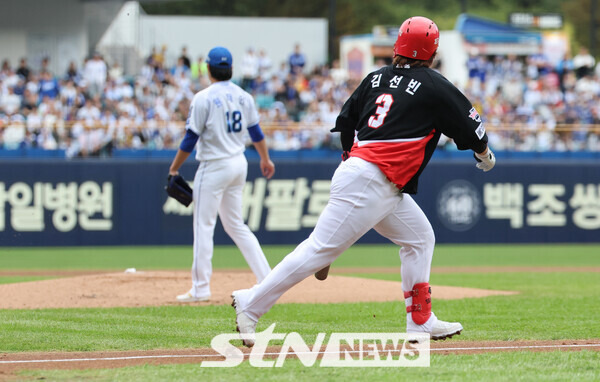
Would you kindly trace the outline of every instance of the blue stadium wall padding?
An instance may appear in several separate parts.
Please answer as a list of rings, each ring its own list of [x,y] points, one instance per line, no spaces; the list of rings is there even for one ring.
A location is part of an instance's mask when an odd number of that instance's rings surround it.
[[[164,189],[170,158],[70,160],[29,158],[0,160],[0,246],[147,245],[190,245],[192,241],[192,207],[185,208],[166,196]],[[461,153],[450,159],[439,158],[431,162],[420,179],[419,192],[414,197],[432,223],[438,243],[533,243],[556,242],[600,242],[600,163],[596,160],[538,160],[510,158],[499,160],[496,168],[486,174],[477,170],[472,159]],[[268,181],[261,177],[257,159],[249,152],[249,173],[244,202],[244,217],[262,244],[298,244],[309,235],[328,197],[329,182],[339,162],[338,156],[316,158],[283,158],[276,162],[277,172],[274,178]],[[180,172],[191,182],[198,163],[190,158]],[[218,223],[215,233],[215,244],[233,244]],[[365,243],[387,243],[386,239],[371,231],[359,241]]]

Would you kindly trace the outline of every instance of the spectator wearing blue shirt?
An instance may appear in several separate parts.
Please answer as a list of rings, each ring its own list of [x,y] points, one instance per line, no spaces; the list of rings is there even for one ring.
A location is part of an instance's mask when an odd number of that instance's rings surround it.
[[[294,52],[290,55],[289,59],[290,73],[295,74],[303,71],[303,69],[306,63],[305,55],[301,52],[299,44],[295,44]]]
[[[189,76],[189,72],[190,72],[189,66],[186,65],[184,60],[183,57],[179,57],[177,61],[177,63],[171,70],[171,74],[174,78],[178,78],[181,77],[182,73],[187,77]]]
[[[54,99],[58,97],[60,89],[58,81],[54,78],[52,76],[49,72],[45,71],[40,74],[39,87],[39,98],[40,102],[44,97],[49,97],[50,99]]]

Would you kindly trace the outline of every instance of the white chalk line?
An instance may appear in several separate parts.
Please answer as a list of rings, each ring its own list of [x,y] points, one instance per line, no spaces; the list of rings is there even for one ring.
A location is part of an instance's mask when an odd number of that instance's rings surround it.
[[[134,360],[139,359],[158,359],[197,358],[223,358],[224,356],[220,354],[189,354],[185,355],[159,355],[137,356],[110,357],[96,358],[51,359],[33,360],[16,360],[0,361],[0,364],[42,363],[77,362],[106,361]],[[555,349],[564,348],[587,348],[600,347],[600,343],[595,344],[578,344],[560,345],[533,345],[511,346],[463,347],[441,348],[431,348],[429,352],[456,351],[481,350],[514,350],[537,349],[551,348]],[[265,356],[279,356],[280,352],[270,352],[262,354]],[[341,354],[341,352],[332,352],[320,351],[316,354]],[[291,352],[288,354],[314,354],[314,352]],[[357,350],[355,351],[344,351],[344,353],[362,353],[363,351]],[[245,357],[250,355],[250,353],[244,353]]]

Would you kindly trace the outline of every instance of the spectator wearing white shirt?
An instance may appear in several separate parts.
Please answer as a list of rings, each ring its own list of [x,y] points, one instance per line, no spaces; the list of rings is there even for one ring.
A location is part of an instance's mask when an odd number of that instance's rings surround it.
[[[77,90],[74,84],[74,80],[67,80],[64,86],[60,90],[60,99],[65,106],[70,107],[74,106],[76,102],[77,96]]]
[[[101,55],[97,52],[95,52],[92,59],[88,60],[85,65],[84,70],[83,77],[86,82],[90,98],[102,93],[107,77],[107,65],[102,59]]]
[[[121,77],[122,78],[115,80],[116,86],[116,90],[119,95],[120,99],[127,98],[133,98],[134,96],[134,90],[131,85],[127,82]]]
[[[573,59],[573,65],[576,75],[577,79],[581,78],[588,75],[593,74],[593,70],[595,65],[595,60],[586,47],[581,47],[577,55]]]
[[[339,60],[338,61],[337,59],[333,61],[331,71],[330,69],[330,74],[332,79],[335,86],[340,86],[346,82],[349,78],[349,74],[347,70],[343,68],[341,68]]]
[[[250,47],[242,59],[241,63],[241,67],[242,79],[241,86],[245,91],[251,92],[254,87],[254,83],[259,74],[259,62],[258,57],[254,54],[254,50]]]
[[[7,87],[7,91],[0,99],[0,107],[8,114],[14,114],[20,109],[21,105],[21,97],[15,94],[14,93],[14,87]]]
[[[122,68],[116,60],[111,67],[108,72],[109,76],[109,78],[117,82],[122,79],[124,73]]]
[[[259,52],[258,59],[258,67],[259,75],[263,78],[268,78],[270,75],[272,67],[272,62],[269,56],[267,55],[265,50],[261,49]]]
[[[97,107],[93,105],[92,101],[86,98],[85,105],[78,110],[76,115],[78,120],[82,120],[88,122],[86,123],[97,121],[99,120],[101,115],[100,111]]]
[[[30,93],[36,96],[38,96],[37,95],[39,91],[39,84],[38,77],[35,73],[31,72],[29,77],[29,81],[26,83],[25,88]]]

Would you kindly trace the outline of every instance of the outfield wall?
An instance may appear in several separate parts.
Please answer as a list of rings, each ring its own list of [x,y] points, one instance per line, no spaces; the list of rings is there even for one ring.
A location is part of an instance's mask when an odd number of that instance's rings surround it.
[[[0,246],[139,245],[192,244],[192,224],[191,207],[185,208],[166,196],[164,189],[170,159],[69,161],[48,158],[43,160],[37,159],[5,160],[0,162]],[[476,170],[471,160],[434,160],[420,179],[419,194],[414,197],[430,219],[439,243],[479,243],[600,242],[600,165],[594,160],[532,162],[528,161],[508,160],[499,163],[493,171],[486,173]],[[338,159],[277,160],[277,175],[270,182],[259,176],[258,161],[250,156],[249,176],[244,198],[244,218],[263,244],[296,244],[305,239],[313,228],[320,212],[327,202],[330,179],[338,164]],[[181,170],[182,174],[191,182],[197,165],[190,159]],[[214,236],[216,244],[232,244],[219,224]],[[360,242],[383,243],[388,241],[371,231]]]

